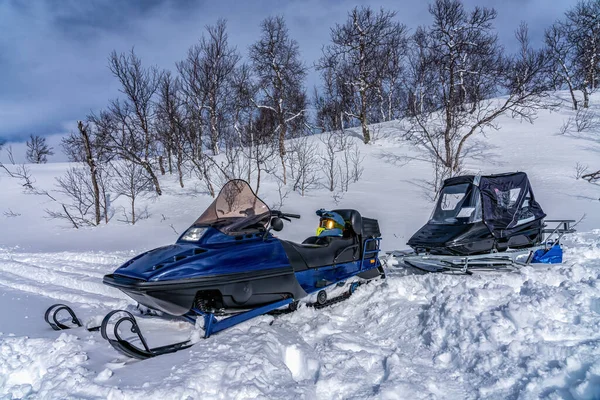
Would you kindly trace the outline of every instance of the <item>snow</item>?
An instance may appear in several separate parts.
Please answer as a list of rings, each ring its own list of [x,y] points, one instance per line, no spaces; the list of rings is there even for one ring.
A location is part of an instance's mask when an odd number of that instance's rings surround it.
[[[511,273],[483,273],[467,276],[435,274],[415,275],[389,266],[386,279],[360,286],[350,299],[320,310],[304,307],[289,315],[259,317],[203,340],[200,328],[178,320],[140,316],[130,298],[102,284],[101,277],[138,252],[174,241],[212,200],[197,187],[178,188],[175,178],[163,177],[164,196],[145,200],[151,217],[133,226],[117,221],[118,215],[106,226],[73,230],[61,221],[45,219],[43,210],[54,205],[42,196],[26,195],[15,180],[0,176],[0,212],[11,210],[21,216],[0,218],[0,398],[219,399],[269,398],[278,399],[438,399],[535,399],[539,398],[600,399],[600,187],[574,178],[576,162],[599,168],[600,143],[588,134],[558,134],[558,127],[573,113],[564,109],[559,112],[542,112],[533,126],[503,117],[500,131],[478,137],[477,156],[465,166],[472,172],[494,173],[520,170],[528,172],[535,195],[550,219],[586,217],[565,240],[565,264],[528,266]],[[430,167],[419,150],[400,139],[396,123],[382,124],[380,134],[388,135],[369,146],[362,146],[365,170],[362,180],[352,185],[337,206],[327,190],[310,191],[305,198],[293,193],[285,200],[284,210],[302,214],[301,220],[291,222],[280,235],[298,241],[314,233],[317,221],[314,211],[320,208],[355,207],[365,216],[380,219],[384,250],[403,249],[407,240],[428,218],[432,207],[421,186],[430,176]],[[117,353],[98,333],[79,329],[55,333],[43,320],[44,309],[56,302],[72,305],[84,323],[96,326],[111,309],[126,309],[134,313],[151,346],[192,338],[198,342],[189,349],[145,361],[132,360]],[[59,163],[31,167],[37,186],[49,190],[69,164]],[[269,205],[279,202],[275,182],[267,179],[260,194]]]

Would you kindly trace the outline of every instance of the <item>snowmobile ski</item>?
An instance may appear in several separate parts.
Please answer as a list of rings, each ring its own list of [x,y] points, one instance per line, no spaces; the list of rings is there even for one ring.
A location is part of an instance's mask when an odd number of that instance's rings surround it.
[[[83,325],[72,309],[68,306],[64,304],[54,304],[47,309],[44,316],[45,321],[51,326],[53,330],[57,331],[83,327]],[[66,320],[59,320],[59,313],[63,312],[63,311],[67,313],[70,319],[70,325],[66,324]],[[89,331],[100,331],[100,326],[95,327],[85,328]]]
[[[123,310],[114,310],[105,316],[101,326],[101,330],[102,337],[108,341],[114,349],[127,356],[142,360],[165,354],[173,353],[190,347],[194,344],[188,340],[154,348],[150,348],[135,318],[130,312]],[[195,323],[195,317],[202,317],[204,320],[204,338],[208,339],[211,335],[258,316],[288,305],[294,301],[290,298],[281,300],[271,304],[235,314],[222,319],[217,319],[213,313],[205,313],[198,310],[192,310],[194,315],[186,315],[185,318],[188,322]],[[121,336],[119,329],[123,323],[128,323],[130,332],[134,334],[136,339],[142,344],[143,348],[135,345],[129,340]]]
[[[146,340],[143,335],[135,318],[130,312],[123,310],[114,310],[106,315],[102,322],[100,329],[102,337],[108,341],[114,349],[127,356],[141,360],[146,359],[160,355],[171,353],[190,347],[192,344],[188,341],[180,342],[164,346],[153,348],[149,347]],[[138,340],[142,343],[143,348],[136,346],[126,339],[122,338],[118,331],[122,323],[130,323],[130,332],[136,335]],[[120,317],[116,321],[112,321],[115,315]]]

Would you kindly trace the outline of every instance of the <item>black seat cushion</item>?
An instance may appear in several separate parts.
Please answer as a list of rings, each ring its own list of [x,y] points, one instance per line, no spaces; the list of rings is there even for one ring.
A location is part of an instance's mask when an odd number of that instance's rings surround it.
[[[281,240],[282,244],[290,262],[295,271],[300,271],[309,268],[314,268],[358,260],[360,253],[359,246],[352,247],[359,242],[354,238],[327,237],[311,237],[305,240],[303,244],[298,244],[293,242]]]

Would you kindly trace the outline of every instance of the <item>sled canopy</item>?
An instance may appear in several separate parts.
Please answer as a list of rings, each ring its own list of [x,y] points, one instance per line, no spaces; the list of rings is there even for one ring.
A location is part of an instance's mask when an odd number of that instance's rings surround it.
[[[475,194],[480,194],[482,211],[482,219],[496,238],[511,236],[515,228],[527,223],[543,219],[546,215],[536,201],[526,173],[521,172],[484,176],[467,175],[445,180],[442,194],[447,188],[462,184],[468,185]]]
[[[429,222],[413,235],[407,243],[416,251],[434,254],[466,255],[483,254],[493,251],[503,251],[509,248],[523,248],[538,244],[542,237],[544,212],[536,201],[526,174],[521,172],[484,176],[466,175],[447,179],[439,193],[435,208]]]

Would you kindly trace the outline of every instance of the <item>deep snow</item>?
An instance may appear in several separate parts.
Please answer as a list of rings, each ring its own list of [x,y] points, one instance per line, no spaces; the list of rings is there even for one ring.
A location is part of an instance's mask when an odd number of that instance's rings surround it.
[[[0,175],[0,398],[218,398],[395,399],[554,398],[593,399],[600,396],[600,187],[574,178],[576,161],[596,169],[600,165],[598,133],[559,135],[558,128],[572,111],[542,112],[534,126],[503,118],[500,130],[478,138],[477,156],[465,166],[473,172],[493,173],[521,170],[529,174],[535,195],[550,218],[586,218],[576,227],[580,232],[565,239],[565,264],[531,266],[512,273],[484,273],[471,276],[411,275],[400,269],[388,268],[387,279],[361,286],[349,300],[321,310],[303,307],[293,314],[260,317],[199,342],[188,350],[140,362],[119,355],[98,334],[79,329],[55,333],[43,321],[43,311],[54,302],[70,303],[86,323],[96,325],[109,310],[117,308],[134,309],[134,303],[121,293],[101,284],[101,277],[138,252],[171,242],[202,212],[211,199],[190,187],[178,188],[174,178],[164,176],[165,196],[146,200],[151,217],[131,227],[114,219],[107,226],[74,230],[62,222],[45,219],[43,209],[54,205],[41,196],[25,195],[16,181]],[[420,187],[431,174],[421,152],[400,139],[394,122],[380,128],[387,137],[361,149],[365,157],[363,178],[346,192],[338,207],[357,208],[363,215],[380,219],[384,250],[403,248],[410,235],[428,219],[432,206]],[[280,235],[298,241],[313,233],[317,223],[316,208],[338,208],[326,189],[311,192],[304,198],[292,192],[282,209],[302,214],[303,218],[288,225]],[[199,336],[200,330],[182,321],[139,317],[140,325],[153,345]],[[38,186],[50,190],[68,164],[51,164],[31,167]],[[270,206],[279,200],[274,181],[267,181],[259,193]],[[10,209],[21,216],[7,218],[2,213]]]

